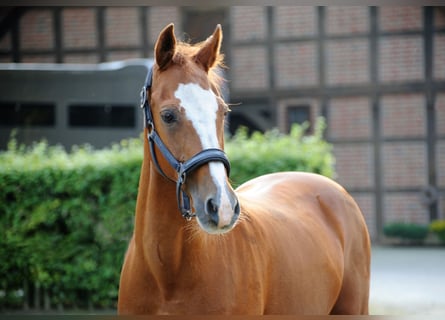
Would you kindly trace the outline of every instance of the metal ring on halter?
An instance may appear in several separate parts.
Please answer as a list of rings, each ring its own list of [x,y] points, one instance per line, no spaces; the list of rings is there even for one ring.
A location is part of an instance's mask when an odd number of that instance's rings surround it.
[[[147,96],[146,91],[147,93],[147,87],[145,86],[143,86],[140,92],[140,108],[144,108],[147,101]]]

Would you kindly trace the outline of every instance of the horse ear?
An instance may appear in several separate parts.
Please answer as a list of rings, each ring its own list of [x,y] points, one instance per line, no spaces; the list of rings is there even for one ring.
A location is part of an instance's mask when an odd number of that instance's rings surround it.
[[[156,42],[155,47],[155,58],[160,70],[164,70],[168,66],[172,59],[175,53],[176,43],[176,38],[174,34],[174,25],[171,23],[162,30]]]
[[[222,25],[218,24],[212,36],[209,37],[204,43],[202,48],[198,52],[195,56],[195,60],[203,66],[206,72],[214,65],[217,58],[219,54],[222,40],[222,31],[221,26]]]

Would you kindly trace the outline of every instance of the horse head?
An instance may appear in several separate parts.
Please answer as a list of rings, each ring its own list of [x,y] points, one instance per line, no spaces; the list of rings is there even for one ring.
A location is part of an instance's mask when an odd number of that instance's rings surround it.
[[[151,156],[161,174],[177,183],[177,197],[179,208],[185,217],[190,218],[196,216],[198,223],[202,229],[209,233],[223,233],[232,229],[238,218],[240,210],[238,200],[228,180],[229,163],[224,153],[224,120],[229,108],[221,97],[220,86],[221,79],[217,70],[223,60],[220,51],[222,36],[221,26],[217,26],[212,36],[200,44],[192,45],[176,41],[173,24],[169,24],[160,34],[155,45],[155,62],[146,92],[149,109],[146,109],[149,142],[156,146],[151,148]]]

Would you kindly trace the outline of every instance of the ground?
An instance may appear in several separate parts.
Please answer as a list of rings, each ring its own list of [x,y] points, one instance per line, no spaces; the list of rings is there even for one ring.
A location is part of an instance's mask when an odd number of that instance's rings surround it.
[[[376,315],[445,315],[445,247],[417,247],[389,246],[383,247],[373,246],[372,251],[371,280],[370,305],[370,313]]]

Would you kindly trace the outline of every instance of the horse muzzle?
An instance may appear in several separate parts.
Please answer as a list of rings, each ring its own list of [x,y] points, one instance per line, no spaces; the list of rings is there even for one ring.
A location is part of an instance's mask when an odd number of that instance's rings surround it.
[[[207,177],[206,181],[201,181],[197,182],[198,188],[194,188],[191,191],[195,213],[198,223],[203,230],[210,234],[219,234],[227,232],[231,230],[237,222],[240,212],[240,207],[238,199],[235,193],[227,181],[224,166],[220,163],[214,162],[210,162],[208,167],[211,174],[203,176]]]

